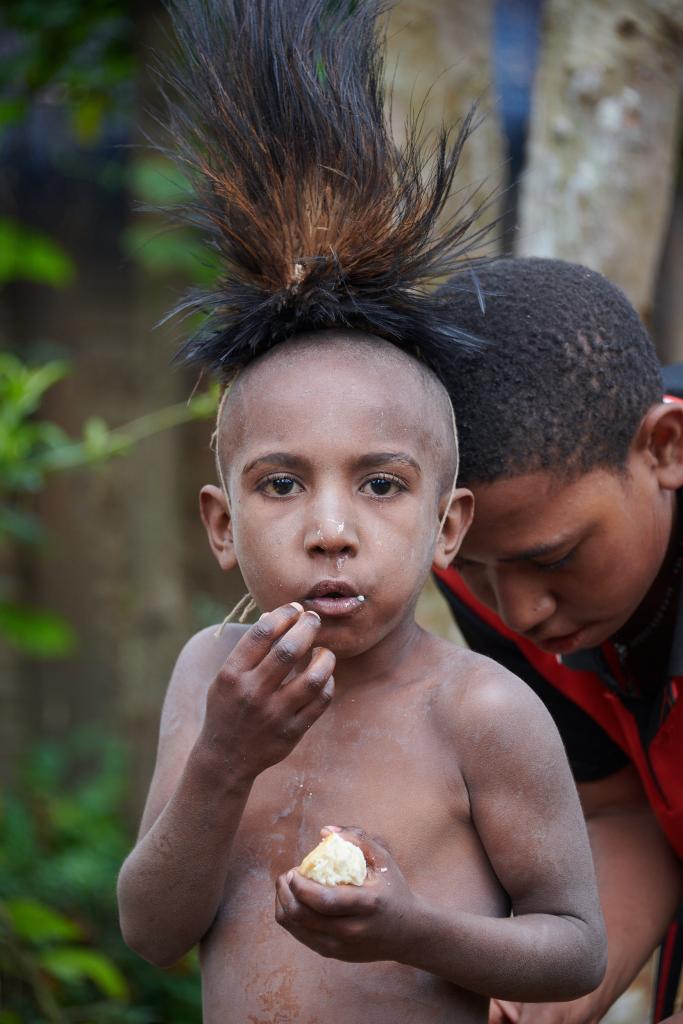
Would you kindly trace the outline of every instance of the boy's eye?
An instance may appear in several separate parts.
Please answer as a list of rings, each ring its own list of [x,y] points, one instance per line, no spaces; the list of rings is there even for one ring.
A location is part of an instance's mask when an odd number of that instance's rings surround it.
[[[300,493],[302,489],[296,480],[289,476],[285,475],[278,475],[267,478],[259,485],[259,489],[265,494],[270,496],[285,497],[290,496],[296,493]]]
[[[389,497],[394,495],[405,489],[405,485],[401,481],[394,477],[383,475],[378,475],[364,482],[361,488],[361,493],[368,493],[377,497]]]
[[[548,563],[543,563],[537,562],[536,565],[541,571],[550,572],[561,569],[567,565],[573,557],[576,549],[572,549],[560,558]]]

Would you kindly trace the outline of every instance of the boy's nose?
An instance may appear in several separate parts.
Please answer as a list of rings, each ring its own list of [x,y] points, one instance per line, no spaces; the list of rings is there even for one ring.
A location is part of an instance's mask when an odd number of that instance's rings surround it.
[[[497,613],[506,625],[515,632],[525,634],[542,624],[556,611],[556,600],[539,579],[533,580],[522,575],[505,572],[496,572],[491,582],[496,604]]]
[[[358,546],[358,538],[354,527],[348,517],[339,512],[334,512],[318,516],[312,519],[306,533],[305,542],[306,550],[312,554],[340,555],[351,556],[357,552]]]

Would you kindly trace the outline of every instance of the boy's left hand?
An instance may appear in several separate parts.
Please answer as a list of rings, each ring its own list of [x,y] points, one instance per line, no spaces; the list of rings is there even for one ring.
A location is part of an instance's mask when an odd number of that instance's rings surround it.
[[[369,872],[363,886],[348,885],[324,886],[303,876],[295,868],[281,875],[276,882],[276,921],[298,940],[322,956],[350,962],[366,962],[384,960],[400,960],[416,900],[400,870],[385,847],[358,828],[346,827],[342,828],[323,829],[323,834],[332,830],[362,848]]]

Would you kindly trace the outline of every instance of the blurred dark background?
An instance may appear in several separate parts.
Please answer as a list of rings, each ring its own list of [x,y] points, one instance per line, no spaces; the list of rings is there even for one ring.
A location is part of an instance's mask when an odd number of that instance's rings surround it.
[[[223,577],[213,562],[196,512],[199,486],[215,479],[209,447],[216,396],[210,385],[170,364],[184,325],[154,326],[186,287],[211,280],[212,267],[199,239],[169,226],[153,208],[173,202],[186,185],[148,140],[163,140],[158,87],[150,66],[169,46],[164,8],[154,0],[4,0],[0,8],[0,763],[3,785],[0,854],[0,1024],[40,1021],[199,1021],[196,969],[191,958],[163,976],[126,953],[117,937],[112,880],[131,840],[152,767],[160,706],[172,664],[182,644],[198,628],[221,619],[243,592],[238,576]],[[488,216],[502,218],[487,251],[564,257],[599,269],[623,287],[651,329],[663,362],[683,359],[683,205],[680,122],[683,16],[679,5],[661,0],[406,0],[397,4],[388,22],[389,72],[395,83],[392,115],[398,135],[408,108],[429,93],[427,124],[456,121],[476,98],[487,115],[464,155],[460,184],[500,193]],[[420,607],[421,619],[439,631],[452,629],[436,594],[428,588]]]

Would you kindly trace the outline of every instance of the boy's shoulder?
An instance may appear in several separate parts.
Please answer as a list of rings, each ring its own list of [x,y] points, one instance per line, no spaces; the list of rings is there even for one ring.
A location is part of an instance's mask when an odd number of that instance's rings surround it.
[[[530,731],[540,730],[556,735],[556,727],[549,713],[539,698],[526,683],[503,666],[485,656],[447,641],[439,641],[438,652],[440,667],[434,706],[443,727],[452,730],[454,738],[458,738],[458,746],[472,746],[480,754],[486,745],[526,744]]]
[[[214,677],[231,651],[250,626],[229,623],[224,625],[215,625],[204,628],[192,636],[180,651],[175,668],[182,673],[191,672],[203,677],[207,675]]]
[[[179,653],[168,687],[162,716],[161,729],[163,733],[171,721],[200,722],[203,715],[205,698],[210,685],[220,670],[228,655],[249,627],[236,624],[228,624],[223,627],[215,625],[201,630],[189,639]]]

